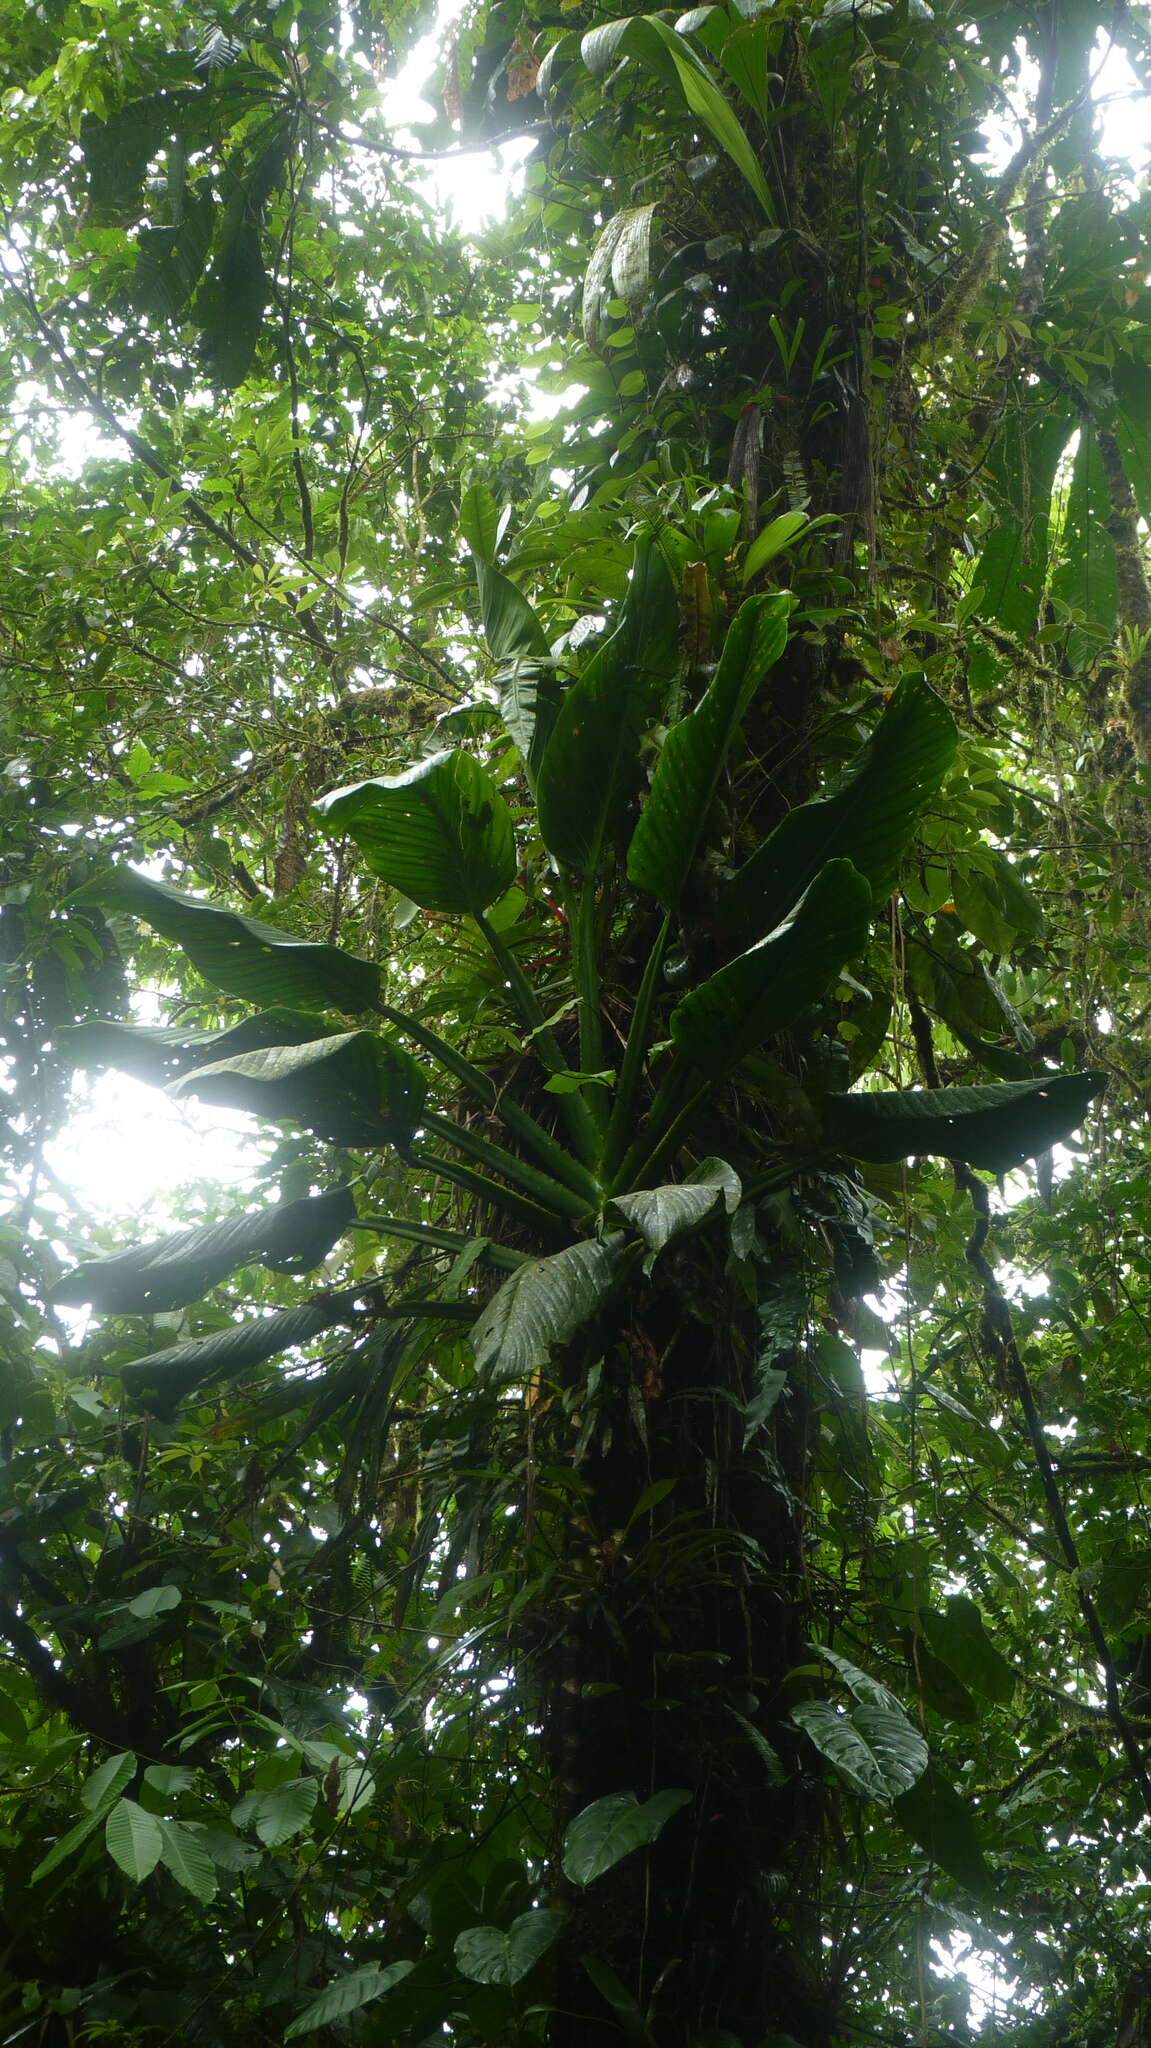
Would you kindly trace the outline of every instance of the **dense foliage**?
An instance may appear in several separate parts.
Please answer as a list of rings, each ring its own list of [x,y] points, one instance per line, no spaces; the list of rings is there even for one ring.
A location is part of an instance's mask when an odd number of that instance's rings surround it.
[[[504,136],[535,142],[509,217],[480,237],[448,232],[378,92],[426,22],[288,4],[210,18],[101,0],[5,9],[0,106],[4,395],[0,900],[6,1213],[0,1227],[0,2039],[48,2042],[648,2044],[648,2048],[818,2048],[972,2040],[982,2001],[1017,2048],[1139,2048],[1146,2038],[1151,1601],[1146,1404],[1147,771],[1151,758],[1151,352],[1147,193],[1101,151],[1092,77],[1113,43],[1137,96],[1151,59],[1145,19],[1074,0],[945,9],[921,0],[723,0],[675,18],[492,0],[441,41],[427,151],[455,165]],[[107,1068],[263,1119],[247,1190],[189,1191],[176,1229],[138,1213],[116,1230],[77,1213],[57,1175],[72,1074]]]

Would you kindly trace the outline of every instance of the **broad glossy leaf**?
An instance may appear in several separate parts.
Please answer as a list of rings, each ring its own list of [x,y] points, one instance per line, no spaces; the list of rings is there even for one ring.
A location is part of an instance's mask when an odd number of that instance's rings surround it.
[[[177,1586],[165,1583],[144,1589],[129,1602],[127,1611],[137,1619],[151,1619],[162,1613],[171,1611],[181,1603],[181,1593]]]
[[[213,1380],[232,1379],[288,1349],[305,1343],[328,1328],[350,1322],[348,1302],[335,1297],[302,1304],[217,1331],[210,1335],[153,1352],[119,1368],[125,1391],[161,1412],[170,1412],[190,1391]]]
[[[813,523],[804,512],[787,512],[775,517],[757,534],[750,544],[742,568],[743,582],[748,582],[781,553]]]
[[[106,1811],[108,1804],[133,1777],[137,1768],[137,1758],[133,1752],[123,1752],[106,1759],[86,1780],[80,1792],[81,1804],[91,1811]]]
[[[825,792],[791,812],[737,873],[721,900],[720,916],[732,930],[750,934],[768,930],[784,915],[826,861],[843,856],[865,877],[878,904],[889,894],[897,877],[900,859],[920,816],[939,790],[954,757],[958,732],[949,710],[922,676],[910,674],[900,682],[870,739]]]
[[[859,1702],[868,1705],[875,1706],[902,1713],[901,1703],[886,1685],[872,1677],[839,1652],[821,1644],[811,1646],[818,1657],[833,1668]]]
[[[1073,668],[1080,670],[1095,661],[1114,637],[1119,596],[1115,548],[1106,526],[1112,509],[1095,433],[1083,430],[1075,458],[1060,547],[1061,560],[1051,580],[1051,597],[1080,614],[1084,623],[1071,627],[1065,653]]]
[[[963,1887],[977,1896],[987,1896],[994,1888],[994,1876],[984,1859],[976,1823],[969,1805],[933,1764],[911,1788],[897,1796],[891,1808],[895,1820],[928,1857]]]
[[[550,1257],[532,1260],[518,1268],[503,1285],[475,1324],[471,1339],[479,1371],[499,1383],[526,1378],[546,1364],[551,1346],[569,1340],[607,1299],[628,1263],[629,1249],[624,1233],[615,1231],[601,1240],[581,1241]]]
[[[794,602],[787,594],[777,593],[748,600],[740,609],[727,634],[716,674],[698,705],[669,732],[658,761],[651,790],[627,851],[628,877],[671,909],[677,904],[689,874],[730,743],[754,691],[783,652],[787,639],[787,621]]]
[[[861,953],[867,940],[871,911],[871,893],[866,882],[848,860],[836,859],[823,868],[784,924],[685,997],[671,1016],[671,1035],[678,1049],[702,1071],[716,1076],[729,1071],[768,1037],[790,1025],[802,1011],[828,991],[847,961]]]
[[[105,1827],[105,1843],[112,1858],[130,1879],[138,1883],[149,1875],[160,1860],[163,1847],[163,1834],[159,1821],[134,1801],[122,1798],[109,1811]]]
[[[296,1122],[328,1142],[350,1147],[407,1146],[420,1120],[428,1087],[421,1067],[396,1040],[366,1030],[330,1036],[304,1045],[265,1048],[192,1071],[172,1085],[174,1095],[195,1094],[208,1101],[277,1120]]]
[[[657,15],[646,15],[604,24],[584,37],[581,51],[588,68],[597,73],[615,58],[634,54],[665,82],[676,82],[688,107],[735,164],[755,194],[769,219],[774,219],[774,211],[764,176],[746,133],[715,80],[686,39]]]
[[[588,1806],[569,1823],[563,1839],[563,1870],[570,1881],[584,1887],[615,1866],[626,1855],[655,1841],[673,1815],[690,1802],[691,1792],[679,1788],[663,1791],[641,1804],[632,1793],[609,1794]]]
[[[253,1826],[260,1840],[268,1847],[276,1847],[300,1833],[307,1824],[317,1801],[320,1787],[318,1777],[303,1777],[286,1781],[274,1787],[258,1790],[245,1796],[233,1808],[231,1817],[236,1827]]]
[[[873,1163],[888,1163],[919,1155],[941,1156],[999,1173],[1006,1172],[1064,1140],[1082,1123],[1091,1100],[1106,1085],[1103,1074],[1089,1073],[983,1086],[828,1095],[824,1104],[824,1141],[832,1148]]]
[[[536,781],[540,828],[548,849],[571,869],[594,873],[616,841],[640,782],[640,734],[677,669],[679,656],[676,588],[654,542],[649,538],[638,544],[631,581],[618,626],[578,679],[566,690]]]
[[[986,474],[987,488],[998,523],[993,525],[974,574],[972,587],[982,587],[984,594],[980,604],[981,614],[1026,641],[1036,631],[1047,581],[1051,540],[1051,502],[1057,467],[1078,424],[1075,416],[1062,410],[1063,400],[1054,414],[1048,403],[1018,413],[1010,407],[990,448]]]
[[[362,782],[328,794],[314,806],[331,833],[349,833],[373,871],[424,909],[452,913],[481,913],[502,896],[515,880],[517,860],[511,813],[493,778],[468,752],[454,751],[437,754],[395,776]]]
[[[355,1217],[355,1204],[350,1189],[340,1188],[320,1197],[310,1197],[255,1213],[243,1212],[220,1222],[187,1231],[99,1260],[87,1262],[63,1277],[52,1290],[54,1300],[67,1304],[88,1303],[99,1314],[149,1314],[172,1310],[197,1300],[236,1268],[257,1261],[279,1272],[305,1271],[322,1260]]]
[[[564,1924],[564,1916],[559,1911],[538,1908],[520,1914],[506,1931],[493,1926],[477,1926],[461,1931],[454,1943],[454,1953],[457,1965],[462,1974],[475,1983],[511,1987],[521,1982],[554,1943]]]
[[[296,1044],[316,1040],[319,1021],[316,1014],[282,1009],[259,1013],[223,1030],[188,1031],[179,1027],[137,1026],[99,1019],[60,1030],[57,1041],[60,1054],[75,1067],[113,1067],[154,1085],[164,1085],[188,1070],[266,1046]]]
[[[330,1984],[283,2032],[284,2042],[297,2039],[349,2014],[360,2010],[373,2000],[382,1996],[411,1972],[414,1966],[410,1961],[403,1960],[386,1966],[368,1965],[352,1971]]]
[[[217,1888],[216,1865],[200,1832],[172,1819],[160,1819],[159,1824],[162,1835],[161,1862],[179,1884],[202,1903],[207,1903],[214,1897]]]
[[[500,513],[491,487],[481,479],[473,478],[464,487],[461,493],[459,522],[461,532],[476,562],[486,564],[493,562],[499,543]]]
[[[738,1175],[725,1161],[709,1158],[686,1181],[638,1191],[615,1198],[610,1206],[643,1237],[650,1253],[644,1268],[649,1271],[652,1259],[671,1242],[701,1227],[721,1205],[730,1216],[739,1205],[742,1191]]]
[[[928,1766],[929,1756],[926,1742],[899,1708],[859,1703],[848,1715],[825,1701],[807,1701],[794,1707],[792,1718],[853,1790],[885,1804],[913,1785]]]
[[[113,869],[84,885],[71,900],[96,903],[109,914],[124,913],[142,918],[164,937],[180,947],[208,982],[248,1001],[276,1005],[331,1006],[353,1014],[373,1007],[379,994],[380,973],[377,965],[333,946],[298,940],[271,926],[193,898],[127,868]]]
[[[507,663],[522,659],[544,661],[550,659],[550,645],[545,629],[527,598],[510,578],[477,555],[475,566],[483,629],[490,653],[497,662]]]

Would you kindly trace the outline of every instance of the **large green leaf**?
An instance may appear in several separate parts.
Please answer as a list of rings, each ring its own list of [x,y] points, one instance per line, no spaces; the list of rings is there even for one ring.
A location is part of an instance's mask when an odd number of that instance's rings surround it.
[[[1005,1706],[1013,1697],[1016,1686],[1016,1674],[987,1634],[978,1604],[967,1595],[948,1596],[944,1613],[926,1609],[919,1614],[919,1625],[933,1651],[967,1684],[995,1703]]]
[[[870,739],[825,792],[793,810],[740,869],[722,897],[719,914],[731,929],[747,936],[768,930],[784,915],[827,860],[845,856],[865,878],[879,904],[895,885],[901,856],[922,813],[938,791],[953,760],[957,742],[956,725],[946,705],[920,674],[903,677]]]
[[[308,1823],[318,1798],[320,1783],[316,1777],[300,1777],[244,1795],[232,1810],[231,1818],[237,1827],[253,1826],[260,1840],[268,1847],[277,1847],[299,1834]]]
[[[649,1251],[643,1267],[649,1272],[655,1257],[671,1243],[701,1227],[721,1204],[729,1215],[738,1208],[742,1191],[738,1175],[725,1161],[709,1158],[685,1181],[637,1191],[614,1198],[610,1207],[643,1237]]]
[[[448,913],[482,913],[508,890],[515,878],[517,861],[511,813],[492,777],[468,752],[455,751],[436,754],[395,776],[362,782],[328,794],[315,807],[332,833],[349,833],[373,871],[423,908]]]
[[[1051,502],[1057,468],[1077,423],[1065,410],[1062,398],[1053,411],[1049,403],[1021,412],[1010,410],[993,442],[986,470],[986,483],[997,523],[993,524],[972,580],[972,587],[984,591],[979,608],[983,615],[1026,641],[1037,629],[1048,573],[1051,538]]]
[[[679,663],[676,589],[654,541],[645,539],[637,547],[632,577],[618,626],[578,679],[567,689],[539,770],[537,788],[540,828],[548,849],[570,868],[594,874],[616,840],[640,781],[640,734]]]
[[[614,1793],[597,1800],[577,1814],[565,1831],[563,1847],[563,1871],[571,1882],[586,1887],[636,1849],[652,1844],[675,1813],[689,1803],[692,1795],[687,1789],[667,1789],[641,1804],[632,1793]]]
[[[476,576],[484,634],[490,653],[497,662],[506,663],[521,659],[549,660],[550,647],[546,632],[528,600],[511,579],[477,555],[475,561]]]
[[[114,1067],[153,1085],[164,1085],[189,1069],[267,1046],[303,1043],[317,1039],[319,1018],[313,1013],[276,1009],[256,1014],[222,1030],[189,1030],[181,1027],[141,1026],[97,1019],[60,1030],[57,1049],[75,1067]]]
[[[983,1086],[827,1095],[824,1106],[824,1140],[830,1147],[871,1163],[888,1163],[919,1155],[941,1156],[998,1173],[1009,1171],[1068,1137],[1083,1122],[1089,1103],[1105,1084],[1104,1075],[1089,1073]]]
[[[602,25],[584,36],[581,48],[584,61],[593,73],[599,73],[618,58],[633,55],[648,66],[663,82],[677,84],[688,108],[731,159],[754,192],[769,220],[775,215],[765,177],[746,133],[713,77],[684,36],[657,15],[627,17]]]
[[[564,1915],[555,1910],[535,1908],[519,1915],[506,1931],[493,1926],[476,1926],[462,1931],[455,1939],[454,1954],[458,1968],[465,1977],[480,1984],[510,1987],[522,1981],[554,1943],[564,1924]]]
[[[750,599],[741,608],[729,629],[716,675],[697,706],[671,730],[661,752],[649,796],[627,851],[628,877],[671,909],[676,906],[688,877],[728,749],[750,698],[786,645],[788,617],[794,601],[782,592]]]
[[[328,1985],[284,2031],[284,2042],[297,2039],[349,2014],[360,2010],[370,2002],[382,1996],[411,1972],[414,1966],[411,1961],[404,1960],[385,1966],[371,1964],[352,1971]]]
[[[933,1764],[914,1784],[895,1799],[892,1806],[893,1817],[930,1860],[976,1896],[987,1896],[994,1888],[994,1876],[984,1859],[975,1820],[968,1804]]]
[[[329,1328],[353,1321],[350,1297],[330,1296],[230,1326],[209,1335],[147,1354],[120,1367],[120,1375],[126,1391],[161,1412],[170,1412],[187,1394],[212,1381],[236,1378],[285,1350],[301,1345]]]
[[[421,1118],[427,1086],[422,1069],[397,1041],[375,1033],[363,1031],[338,1034],[302,1045],[266,1047],[186,1073],[171,1086],[176,1095],[193,1093],[208,1101],[270,1118],[295,1122],[331,1143],[354,1147],[407,1146]]]
[[[149,1875],[160,1860],[164,1844],[160,1822],[133,1800],[122,1798],[111,1808],[105,1826],[105,1841],[110,1855],[124,1873],[135,1882],[139,1882]]]
[[[851,1788],[867,1797],[888,1805],[897,1795],[910,1789],[928,1766],[929,1757],[926,1743],[899,1707],[861,1703],[846,1714],[827,1701],[802,1702],[792,1710],[792,1718]]]
[[[671,1035],[678,1049],[701,1071],[718,1076],[728,1071],[764,1040],[792,1023],[804,1009],[827,992],[846,962],[863,951],[868,935],[872,897],[866,881],[846,859],[829,861],[796,906],[790,918],[750,951],[738,957],[683,999],[671,1017]]]
[[[606,1300],[626,1267],[630,1250],[623,1232],[612,1233],[602,1239],[577,1243],[550,1257],[533,1260],[522,1266],[504,1283],[477,1322],[471,1336],[479,1371],[500,1382],[524,1379],[546,1364],[551,1345],[566,1342]]]
[[[263,923],[188,896],[131,869],[120,867],[94,878],[70,900],[96,903],[108,913],[122,912],[142,918],[165,937],[179,946],[206,980],[236,996],[257,1003],[327,1007],[355,1013],[373,1007],[379,994],[379,967],[333,946],[301,941]]]
[[[1096,437],[1085,424],[1075,458],[1064,524],[1059,546],[1060,561],[1051,580],[1051,597],[1070,608],[1075,616],[1066,644],[1066,657],[1075,669],[1085,669],[1114,638],[1119,597],[1115,547],[1107,528],[1112,506]]]
[[[53,1299],[66,1304],[87,1303],[100,1314],[151,1314],[175,1309],[195,1301],[238,1267],[257,1261],[280,1272],[306,1271],[325,1257],[356,1215],[351,1189],[342,1189],[256,1212],[241,1212],[212,1225],[191,1229],[75,1268],[54,1286]]]
[[[217,1890],[216,1866],[198,1830],[172,1819],[160,1819],[159,1824],[162,1834],[161,1863],[182,1887],[202,1903],[209,1903]]]

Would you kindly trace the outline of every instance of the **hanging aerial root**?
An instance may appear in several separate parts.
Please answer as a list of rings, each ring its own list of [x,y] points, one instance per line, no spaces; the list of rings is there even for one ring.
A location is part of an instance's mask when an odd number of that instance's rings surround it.
[[[1111,508],[1106,524],[1114,549],[1118,594],[1118,619],[1123,645],[1122,713],[1137,759],[1141,765],[1151,765],[1151,591],[1144,544],[1139,528],[1139,510],[1117,440],[1110,430],[1096,423],[1094,429]]]

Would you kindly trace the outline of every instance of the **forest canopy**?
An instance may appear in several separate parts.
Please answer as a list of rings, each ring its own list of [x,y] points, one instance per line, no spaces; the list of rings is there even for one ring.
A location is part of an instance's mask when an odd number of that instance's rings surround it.
[[[1151,795],[1151,186],[1113,139],[1146,129],[1151,27],[1146,10],[1085,0],[738,0],[618,16],[582,0],[479,0],[448,21],[367,0],[202,11],[116,0],[4,1],[0,51],[0,809],[0,2041],[588,2048],[968,2048],[1146,2048],[1151,2038],[1151,1432],[1147,1420]],[[130,1166],[215,1109],[252,1118],[243,1172],[140,1197]],[[85,1208],[69,1182],[73,1117],[116,1074],[152,1092],[105,1092],[139,1127],[108,1138],[106,1198]],[[463,227],[443,207],[506,143],[517,169],[498,219]],[[416,51],[425,110],[404,114],[394,83]]]

